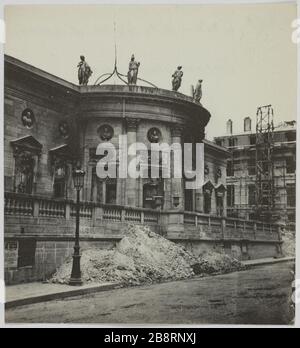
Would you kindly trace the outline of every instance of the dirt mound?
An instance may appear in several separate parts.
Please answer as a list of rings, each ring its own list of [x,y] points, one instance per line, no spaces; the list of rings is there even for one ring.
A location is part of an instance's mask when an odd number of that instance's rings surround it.
[[[210,251],[199,256],[197,263],[192,266],[195,274],[205,275],[210,274],[221,274],[235,271],[240,270],[244,268],[240,262],[232,257],[223,253],[212,252]]]
[[[206,274],[227,272],[240,269],[241,265],[237,260],[223,254],[215,253],[207,253],[201,257],[197,258],[187,251],[181,246],[166,239],[153,232],[146,226],[137,226],[129,225],[124,232],[124,237],[113,250],[87,249],[82,251],[81,264],[82,276],[83,282],[120,282],[126,285],[137,285],[143,283],[148,283],[189,278],[197,274]],[[66,283],[69,281],[73,259],[69,259],[61,266],[51,280],[51,282],[62,283]]]
[[[289,257],[294,257],[295,255],[295,247],[296,243],[295,236],[295,231],[294,231],[287,229],[283,229],[281,233],[283,243],[282,246],[282,252],[284,256]]]

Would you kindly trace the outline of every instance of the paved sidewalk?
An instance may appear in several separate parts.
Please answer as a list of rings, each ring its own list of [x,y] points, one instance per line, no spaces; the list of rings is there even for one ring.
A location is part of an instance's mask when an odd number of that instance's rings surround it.
[[[260,266],[264,265],[280,263],[285,262],[293,262],[295,261],[295,257],[283,257],[281,258],[269,258],[250,260],[242,261],[242,263],[243,265],[251,267],[252,266]]]
[[[33,283],[29,283],[7,286],[5,290],[6,294],[5,293],[6,302],[5,307],[8,308],[29,304],[48,301],[87,294],[103,291],[111,290],[121,286],[121,283],[106,283],[96,284],[98,283],[87,284],[80,286],[74,286],[57,284],[34,282]]]
[[[48,283],[32,282],[34,283],[28,283],[9,286],[6,287],[6,308],[16,307],[29,304],[49,301],[93,293],[110,290],[121,287],[122,283],[114,283],[88,284],[76,287],[67,285],[54,284]],[[243,261],[242,263],[249,268],[259,266],[284,262],[291,262],[296,260],[292,257],[286,257],[277,259],[273,258],[260,259]]]

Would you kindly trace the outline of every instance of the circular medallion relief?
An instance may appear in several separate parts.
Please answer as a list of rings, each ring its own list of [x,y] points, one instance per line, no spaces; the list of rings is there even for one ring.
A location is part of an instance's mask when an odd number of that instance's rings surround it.
[[[60,135],[64,137],[65,138],[67,138],[69,135],[70,131],[68,123],[65,121],[63,121],[59,123],[59,131]]]
[[[100,126],[97,131],[99,136],[101,140],[106,141],[110,140],[113,136],[114,135],[114,131],[112,127],[109,125],[105,124]]]
[[[21,119],[23,124],[26,128],[32,128],[35,122],[35,118],[34,114],[32,110],[28,108],[26,108],[22,113]]]
[[[162,136],[160,131],[159,129],[154,127],[149,130],[147,135],[148,139],[151,143],[158,143],[161,139]]]

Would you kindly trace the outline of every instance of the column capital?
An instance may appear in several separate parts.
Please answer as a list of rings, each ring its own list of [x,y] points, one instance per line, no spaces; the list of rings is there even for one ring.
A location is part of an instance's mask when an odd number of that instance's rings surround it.
[[[137,129],[137,127],[140,121],[140,119],[134,118],[130,118],[126,117],[127,132],[128,131],[136,131]]]
[[[172,126],[171,129],[171,135],[174,139],[174,137],[180,137],[181,139],[183,132],[183,128],[184,130],[183,126],[175,125],[177,126]]]

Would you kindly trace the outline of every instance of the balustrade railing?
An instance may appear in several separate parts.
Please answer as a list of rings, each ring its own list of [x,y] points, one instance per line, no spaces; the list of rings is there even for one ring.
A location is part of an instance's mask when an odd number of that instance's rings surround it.
[[[5,214],[12,215],[17,215],[32,216],[33,214],[33,198],[25,195],[5,195],[5,207],[4,205]]]
[[[84,202],[81,202],[80,205],[80,217],[82,218],[86,218],[91,219],[93,214],[93,208],[91,204],[88,204]],[[76,205],[75,203],[71,203],[71,207],[70,214],[71,217],[75,217],[76,215]]]
[[[125,212],[125,221],[128,222],[134,222],[141,223],[141,211],[137,211],[132,209],[126,209]]]
[[[39,201],[39,216],[46,217],[64,217],[65,215],[66,204],[64,202],[56,201],[42,199],[40,200]]]
[[[108,221],[121,222],[122,218],[122,210],[121,208],[109,207],[104,207],[103,212],[103,220]]]
[[[222,233],[224,238],[245,239],[274,240],[278,240],[281,238],[278,224],[266,223],[259,221],[238,219],[234,218],[222,217],[192,212],[184,212],[184,224],[189,228],[191,228],[205,232],[209,235],[211,233]]]
[[[200,231],[217,238],[251,239],[264,240],[276,240],[280,239],[280,231],[278,225],[256,221],[216,216],[193,212],[176,212],[174,213],[179,215],[183,215],[183,221],[179,223],[186,225],[186,232]],[[6,215],[39,218],[74,219],[76,214],[76,205],[74,201],[58,200],[10,192],[6,192],[4,209]],[[97,220],[105,222],[114,222],[156,224],[168,224],[168,218],[160,221],[161,215],[168,216],[174,212],[162,212],[157,210],[110,205],[101,204],[89,202],[80,202],[80,217],[84,219],[89,219],[95,224]]]

